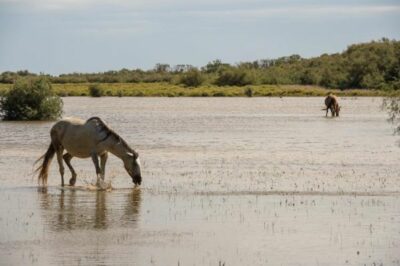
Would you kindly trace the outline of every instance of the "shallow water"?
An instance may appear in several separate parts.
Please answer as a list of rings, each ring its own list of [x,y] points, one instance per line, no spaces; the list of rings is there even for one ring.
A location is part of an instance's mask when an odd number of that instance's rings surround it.
[[[380,111],[381,98],[341,98],[342,112],[339,118],[324,117],[323,98],[83,98],[65,98],[65,116],[89,117],[100,116],[140,153],[144,181],[140,188],[134,188],[120,161],[111,155],[107,167],[107,179],[111,179],[114,190],[109,192],[67,188],[61,189],[56,161],[52,166],[47,190],[38,189],[36,179],[32,175],[32,164],[46,149],[49,143],[49,132],[52,122],[0,122],[0,265],[27,264],[172,265],[364,265],[400,265],[400,163],[400,150],[384,112]],[[78,173],[77,186],[82,187],[95,180],[95,170],[90,160],[73,159],[72,163]]]

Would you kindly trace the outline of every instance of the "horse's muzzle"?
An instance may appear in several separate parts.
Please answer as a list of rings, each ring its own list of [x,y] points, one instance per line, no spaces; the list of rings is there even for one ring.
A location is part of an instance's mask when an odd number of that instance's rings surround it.
[[[132,177],[132,182],[136,185],[141,185],[142,178],[141,175],[137,175],[137,176]]]

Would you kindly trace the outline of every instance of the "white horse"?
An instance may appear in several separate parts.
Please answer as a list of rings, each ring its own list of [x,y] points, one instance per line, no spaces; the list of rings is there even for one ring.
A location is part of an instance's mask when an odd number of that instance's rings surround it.
[[[43,160],[42,164],[35,170],[39,172],[38,180],[45,186],[47,185],[48,172],[50,163],[56,153],[61,177],[61,183],[64,187],[64,172],[63,159],[71,172],[72,176],[69,182],[72,187],[75,184],[77,175],[71,164],[72,157],[85,158],[91,157],[95,167],[97,176],[97,183],[100,184],[100,177],[104,182],[105,174],[105,167],[108,156],[108,152],[110,152],[122,160],[125,168],[131,177],[134,185],[140,185],[142,180],[140,166],[139,155],[116,133],[105,124],[103,120],[98,117],[92,117],[86,121],[79,119],[67,119],[59,121],[50,130],[51,142],[46,153],[35,162]],[[68,152],[63,154],[64,149]],[[100,166],[99,161],[98,157],[100,157]]]

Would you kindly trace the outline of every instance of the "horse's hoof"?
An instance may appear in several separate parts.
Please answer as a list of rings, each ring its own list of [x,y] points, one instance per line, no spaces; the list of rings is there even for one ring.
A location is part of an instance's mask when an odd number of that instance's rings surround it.
[[[72,186],[74,186],[76,182],[76,178],[72,178],[69,180],[69,184]]]

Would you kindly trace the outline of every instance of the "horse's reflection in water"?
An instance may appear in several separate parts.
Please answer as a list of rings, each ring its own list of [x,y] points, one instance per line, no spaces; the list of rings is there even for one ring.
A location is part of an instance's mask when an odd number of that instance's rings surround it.
[[[40,206],[42,210],[42,216],[45,224],[45,228],[55,231],[71,231],[81,229],[86,229],[103,230],[109,227],[119,227],[124,226],[135,227],[140,213],[141,191],[135,188],[128,190],[115,191],[111,192],[102,191],[90,192],[70,190],[49,190],[45,187],[38,190]]]

